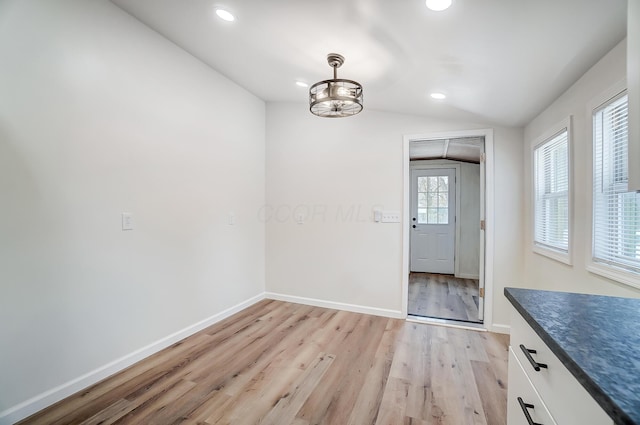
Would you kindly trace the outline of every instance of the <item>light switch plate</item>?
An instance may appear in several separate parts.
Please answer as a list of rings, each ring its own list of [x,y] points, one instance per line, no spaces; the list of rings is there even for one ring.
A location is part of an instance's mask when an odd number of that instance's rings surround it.
[[[132,214],[127,212],[123,212],[122,215],[122,230],[133,230],[133,218]]]
[[[401,213],[398,211],[382,211],[382,215],[381,220],[382,223],[400,223],[401,221]]]

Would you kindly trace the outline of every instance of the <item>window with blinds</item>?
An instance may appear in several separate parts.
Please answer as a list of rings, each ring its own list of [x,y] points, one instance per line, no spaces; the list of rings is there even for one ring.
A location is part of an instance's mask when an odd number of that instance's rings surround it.
[[[627,191],[628,173],[628,137],[627,126],[628,118],[627,95],[621,95],[595,110],[593,114],[593,262],[634,273],[640,273],[640,193]]]
[[[568,128],[564,129],[534,148],[534,243],[537,247],[552,250],[558,253],[568,255],[569,251],[569,154]]]

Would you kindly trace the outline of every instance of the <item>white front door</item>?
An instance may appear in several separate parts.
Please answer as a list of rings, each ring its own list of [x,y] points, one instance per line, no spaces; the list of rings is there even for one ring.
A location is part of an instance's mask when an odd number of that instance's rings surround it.
[[[455,234],[456,204],[455,206],[456,172],[455,168],[437,168],[433,169],[415,169],[411,171],[411,206],[410,271],[449,274],[454,274]]]

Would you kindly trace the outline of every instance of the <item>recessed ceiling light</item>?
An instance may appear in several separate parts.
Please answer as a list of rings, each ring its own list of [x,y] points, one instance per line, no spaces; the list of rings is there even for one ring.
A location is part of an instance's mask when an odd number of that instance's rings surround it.
[[[433,99],[442,100],[446,98],[446,95],[442,93],[436,92],[432,93],[430,95]]]
[[[442,11],[450,7],[452,3],[452,0],[426,0],[426,6],[430,9],[434,11]]]
[[[216,9],[216,13],[218,17],[226,21],[231,22],[235,21],[235,16],[228,11],[223,9]]]
[[[297,86],[305,88],[308,87],[308,84],[304,82],[301,81],[297,81],[296,84]]]

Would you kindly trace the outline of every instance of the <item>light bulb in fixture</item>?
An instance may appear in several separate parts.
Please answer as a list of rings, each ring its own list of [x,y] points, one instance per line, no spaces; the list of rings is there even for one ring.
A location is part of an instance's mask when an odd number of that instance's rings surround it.
[[[441,11],[445,10],[451,6],[452,2],[452,0],[426,0],[426,6],[430,9],[434,11]]]
[[[316,98],[318,100],[329,98],[334,99],[339,98],[339,100],[332,100],[332,107],[334,111],[338,108],[348,104],[354,103],[346,99],[341,99],[347,97],[352,97],[356,96],[355,90],[350,90],[347,88],[339,85],[335,83],[329,83],[329,87],[322,90],[317,93]]]
[[[444,100],[446,97],[446,95],[442,93],[436,92],[430,94],[430,97],[437,100]]]
[[[235,21],[235,16],[228,11],[223,9],[216,9],[216,13],[218,17],[226,21],[231,22]]]
[[[337,89],[334,93],[338,96],[346,97],[347,96],[353,96],[355,95],[353,90],[349,90],[348,88],[340,86]]]

